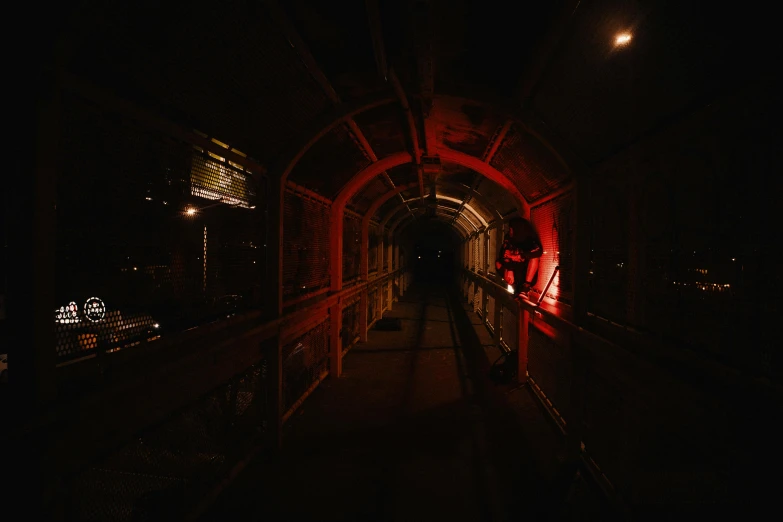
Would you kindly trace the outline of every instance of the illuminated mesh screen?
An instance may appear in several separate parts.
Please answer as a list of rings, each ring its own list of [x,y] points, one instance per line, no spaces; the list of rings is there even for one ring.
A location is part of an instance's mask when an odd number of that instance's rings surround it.
[[[543,253],[540,259],[538,279],[534,291],[540,295],[549,281],[558,265],[560,268],[547,292],[548,297],[570,304],[573,297],[573,257],[575,230],[572,193],[570,192],[531,209],[531,221],[539,235],[543,249]]]
[[[228,204],[241,206],[246,208],[251,206],[250,201],[255,198],[249,175],[243,172],[241,166],[228,161],[224,158],[212,153],[202,153],[194,154],[191,172],[191,194],[205,199],[218,200]]]
[[[190,144],[177,142],[106,113],[76,97],[65,96],[63,106],[62,156],[58,178],[56,252],[57,259],[56,302],[51,303],[56,329],[56,349],[60,360],[79,357],[99,350],[109,352],[156,340],[161,336],[225,318],[259,305],[264,285],[263,274],[265,226],[262,213],[250,209],[258,195],[246,188],[241,206],[194,197],[193,172],[199,172],[204,159]],[[235,201],[239,193],[233,187]]]

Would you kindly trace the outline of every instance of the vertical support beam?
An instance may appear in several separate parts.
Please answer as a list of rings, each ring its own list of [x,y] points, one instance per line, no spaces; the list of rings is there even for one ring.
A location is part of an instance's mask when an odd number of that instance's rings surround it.
[[[379,232],[379,239],[377,249],[377,257],[376,255],[378,265],[377,272],[378,276],[384,272],[383,268],[383,264],[384,258],[383,259],[384,248],[385,234],[382,226]]]
[[[41,65],[29,62],[21,72],[30,78],[29,89],[18,93],[9,123],[20,142],[15,153],[19,159],[12,168],[3,198],[7,198],[7,222],[8,288],[5,297],[7,314],[3,322],[9,334],[7,349],[9,358],[8,407],[2,410],[2,430],[12,438],[6,452],[17,454],[22,458],[5,458],[3,476],[15,484],[5,497],[8,513],[15,511],[17,501],[30,519],[58,520],[63,495],[51,464],[45,462],[38,437],[15,438],[16,429],[57,398],[54,308],[56,304],[56,188],[58,168],[61,108],[60,75],[51,62]],[[15,496],[16,488],[25,494]],[[18,113],[19,121],[12,121]]]
[[[482,238],[484,243],[482,265],[482,269],[485,275],[488,275],[489,271],[488,269],[489,267],[489,229],[486,227],[482,234]]]
[[[386,260],[387,272],[392,271],[392,262],[394,243],[393,237],[389,235],[388,240],[388,244],[386,250]]]
[[[367,281],[369,272],[368,258],[369,250],[369,219],[362,219],[362,225],[360,247],[360,281]]]
[[[342,288],[343,275],[342,270],[343,244],[344,208],[338,205],[333,204],[330,215],[330,274],[331,292],[339,292]]]
[[[528,358],[529,338],[529,312],[521,306],[518,313],[518,382],[521,386],[527,383]]]
[[[29,98],[22,100],[23,108],[19,113],[23,119],[17,123],[23,141],[19,158],[34,158],[31,162],[20,161],[16,179],[19,183],[12,184],[8,194],[7,220],[9,268],[8,291],[6,297],[7,316],[6,320],[11,336],[8,347],[9,363],[9,390],[13,411],[23,416],[33,414],[42,406],[56,398],[56,356],[53,311],[55,307],[56,261],[56,189],[58,173],[59,141],[61,133],[61,90],[59,73],[53,70],[45,72],[35,70],[41,74],[34,82],[38,88],[26,94]]]
[[[341,340],[342,318],[342,297],[334,305],[329,308],[330,320],[330,375],[335,378],[340,378],[342,371],[342,351]]]
[[[361,292],[360,296],[359,313],[359,336],[361,342],[367,342],[368,336],[368,291],[366,287]]]
[[[388,310],[392,310],[393,306],[393,288],[394,278],[389,278],[389,279],[386,286],[387,294],[387,298]]]

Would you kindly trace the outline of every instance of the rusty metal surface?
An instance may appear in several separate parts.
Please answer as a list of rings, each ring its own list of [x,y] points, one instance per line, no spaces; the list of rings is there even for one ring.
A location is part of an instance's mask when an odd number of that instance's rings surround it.
[[[504,142],[493,158],[491,164],[516,184],[528,202],[532,201],[556,190],[561,186],[569,181],[570,177],[564,166],[560,163],[554,153],[548,149],[534,136],[515,123],[509,131]]]
[[[345,125],[339,125],[327,134],[308,150],[294,168],[290,176],[293,181],[319,193],[331,199],[336,195],[347,181],[371,162],[364,154],[352,135]]]

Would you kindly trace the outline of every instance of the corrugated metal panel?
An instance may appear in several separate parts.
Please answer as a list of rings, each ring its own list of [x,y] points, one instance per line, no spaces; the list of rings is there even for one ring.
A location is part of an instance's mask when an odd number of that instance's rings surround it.
[[[540,294],[546,286],[557,265],[561,267],[548,291],[548,296],[568,304],[572,303],[573,295],[573,255],[575,244],[575,218],[573,198],[573,194],[569,192],[531,209],[531,221],[538,233],[541,240],[544,253],[540,259],[538,280],[534,290]]]
[[[287,298],[307,293],[329,285],[329,230],[330,208],[320,202],[304,198],[291,193],[286,193],[284,202],[283,257],[283,296]]]
[[[546,195],[556,190],[568,182],[570,177],[565,168],[558,160],[554,153],[549,150],[534,136],[515,124],[509,131],[502,145],[493,158],[491,164],[509,178],[519,189],[527,201],[533,201]]]
[[[291,180],[329,198],[333,198],[351,178],[370,163],[369,159],[363,154],[361,149],[348,129],[345,125],[340,125],[324,136],[305,153],[290,175]]]

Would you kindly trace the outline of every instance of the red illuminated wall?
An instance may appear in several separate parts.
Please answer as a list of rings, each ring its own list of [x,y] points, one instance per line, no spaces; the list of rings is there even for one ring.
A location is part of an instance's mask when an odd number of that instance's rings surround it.
[[[535,294],[540,295],[558,265],[560,269],[547,292],[547,298],[571,304],[573,288],[572,279],[572,265],[574,242],[574,224],[573,197],[570,191],[556,198],[531,209],[531,221],[536,229],[541,240],[544,252],[540,260],[538,280],[534,290]]]

